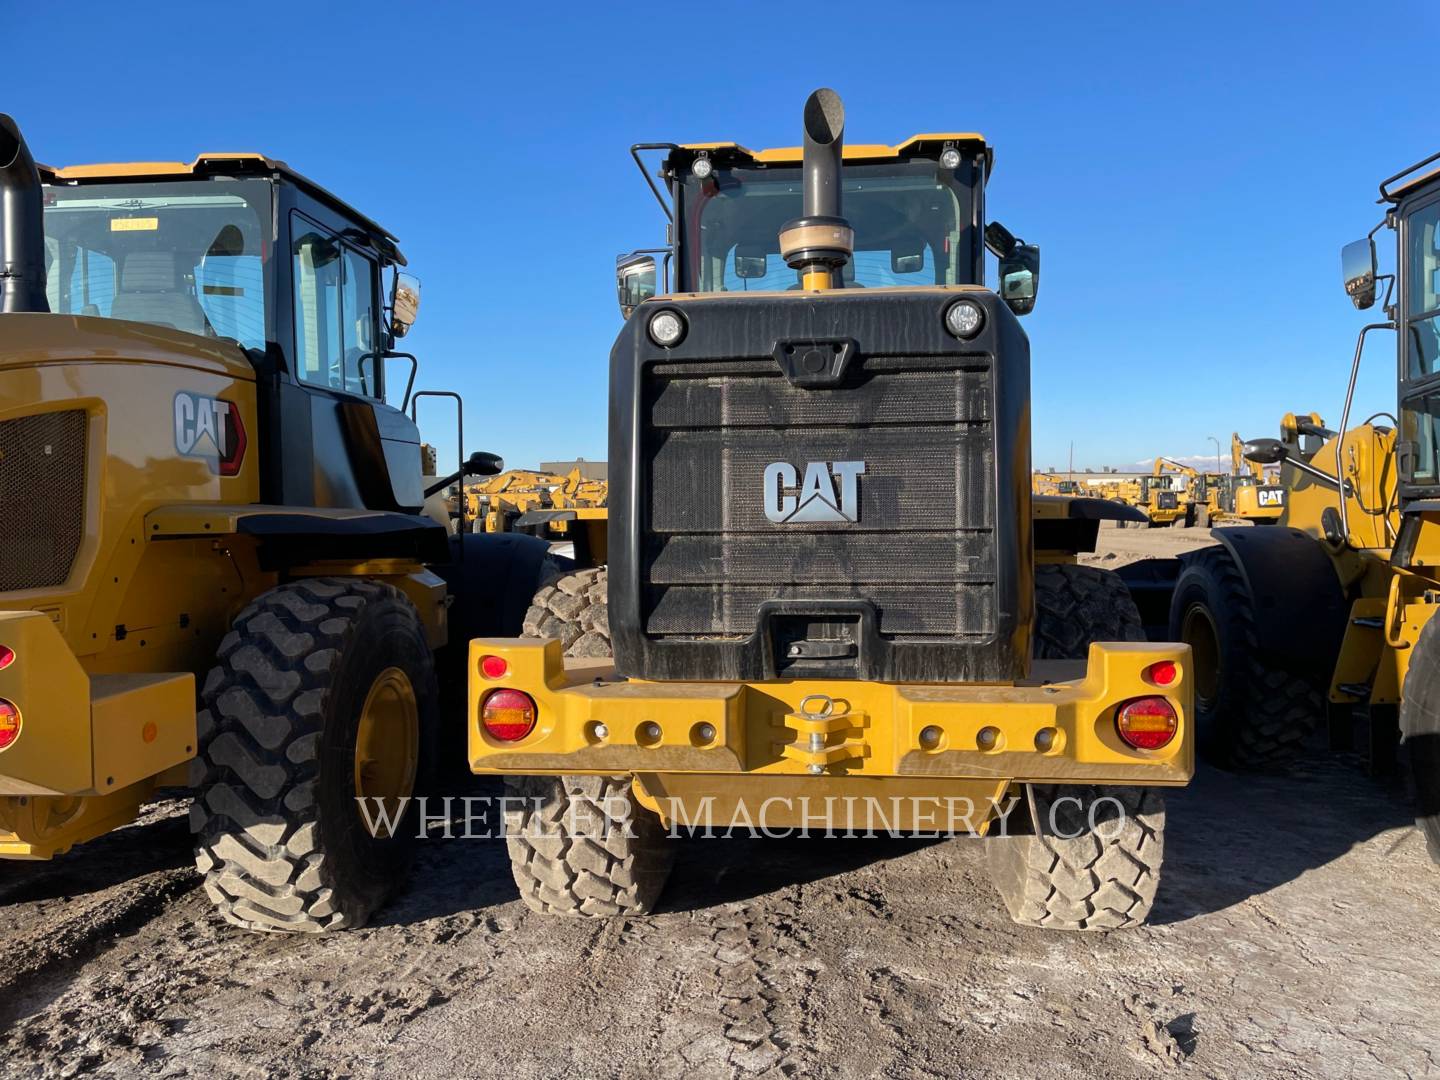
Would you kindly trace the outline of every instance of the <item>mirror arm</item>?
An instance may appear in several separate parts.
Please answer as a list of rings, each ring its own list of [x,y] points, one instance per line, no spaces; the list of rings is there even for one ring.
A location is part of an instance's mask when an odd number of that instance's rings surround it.
[[[643,161],[640,156],[641,152],[647,151],[664,150],[668,152],[673,152],[681,148],[676,144],[670,143],[642,143],[632,145],[630,151],[632,158],[666,217],[668,221],[673,222],[673,212],[652,175],[648,172]]]
[[[1326,486],[1337,491],[1342,491],[1345,496],[1351,496],[1354,492],[1353,485],[1347,480],[1341,481],[1301,459],[1288,456],[1281,459],[1282,464],[1288,464]]]

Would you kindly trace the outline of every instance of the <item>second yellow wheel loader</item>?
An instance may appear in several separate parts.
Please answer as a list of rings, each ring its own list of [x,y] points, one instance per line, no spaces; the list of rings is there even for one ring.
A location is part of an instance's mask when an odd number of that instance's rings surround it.
[[[673,859],[672,827],[987,833],[992,879],[1011,916],[1028,926],[1096,930],[1139,924],[1153,903],[1163,852],[1163,789],[1190,779],[1189,656],[1184,646],[1144,643],[1136,610],[1114,575],[1075,563],[1105,517],[1140,518],[1138,511],[1099,499],[1031,496],[1029,344],[1017,317],[1034,306],[1039,252],[983,217],[993,151],[977,134],[920,135],[897,146],[843,145],[840,98],[822,89],[805,104],[805,148],[752,151],[733,143],[659,144],[668,198],[651,182],[672,223],[665,261],[674,279],[657,291],[655,259],[639,253],[617,267],[626,323],[611,353],[609,566],[585,568],[542,591],[532,612],[585,631],[572,643],[542,627],[546,640],[489,639],[472,642],[470,758],[474,771],[504,775],[516,799],[506,817],[512,868],[526,903],[537,911],[573,915],[638,915],[656,904]],[[1000,255],[1000,291],[983,286],[986,246]]]
[[[477,454],[426,489],[412,390],[416,358],[394,348],[415,318],[419,286],[398,273],[406,262],[388,231],[283,163],[255,154],[204,154],[192,161],[50,168],[36,165],[13,120],[0,117],[0,510],[10,527],[0,551],[0,859],[49,859],[131,820],[159,788],[190,788],[198,864],[210,896],[229,920],[256,929],[317,931],[361,924],[400,882],[416,836],[414,803],[444,737],[439,670],[463,686],[464,642],[476,633],[519,632],[529,598],[549,570],[545,544],[530,537],[457,536],[422,512],[427,496],[470,474],[499,472],[499,459]]]

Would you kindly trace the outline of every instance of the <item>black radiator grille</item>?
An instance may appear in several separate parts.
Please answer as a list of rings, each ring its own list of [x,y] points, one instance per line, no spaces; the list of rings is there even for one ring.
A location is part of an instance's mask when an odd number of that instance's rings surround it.
[[[65,410],[0,421],[0,513],[13,525],[0,552],[0,593],[59,586],[68,579],[84,534],[87,413],[82,410]]]
[[[642,574],[642,621],[649,635],[698,638],[750,636],[758,627],[761,605],[770,600],[866,600],[876,606],[881,634],[903,639],[979,639],[996,629],[995,464],[990,367],[982,358],[879,357],[866,360],[844,386],[802,390],[785,379],[772,359],[651,366],[645,388],[643,455],[649,475]],[[765,470],[772,462],[788,462],[802,478],[808,462],[863,461],[857,521],[775,524],[765,516]]]

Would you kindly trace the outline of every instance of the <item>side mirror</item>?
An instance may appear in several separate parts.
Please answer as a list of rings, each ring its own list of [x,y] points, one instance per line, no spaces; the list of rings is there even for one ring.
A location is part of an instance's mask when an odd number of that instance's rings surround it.
[[[1345,245],[1342,249],[1342,273],[1345,290],[1356,308],[1362,310],[1368,309],[1375,303],[1377,273],[1374,241],[1368,238]]]
[[[1278,464],[1288,457],[1288,451],[1284,444],[1279,440],[1271,438],[1261,438],[1246,441],[1242,447],[1242,455],[1246,460],[1262,465]]]
[[[504,471],[505,465],[502,457],[492,453],[479,451],[472,453],[465,463],[464,472],[465,476],[490,476],[497,475]]]
[[[400,338],[406,336],[416,320],[420,303],[420,280],[412,275],[403,272],[396,275],[391,302],[391,326],[395,337]]]
[[[652,255],[629,255],[617,259],[616,280],[619,306],[623,317],[628,319],[636,307],[656,294],[657,282],[656,264]]]
[[[768,267],[767,254],[763,247],[741,244],[736,246],[734,257],[734,272],[737,277],[745,280],[762,278],[766,275]]]
[[[1010,253],[999,258],[1000,297],[1017,316],[1026,315],[1033,310],[1038,292],[1040,261],[1039,247],[1035,245],[1017,244]]]

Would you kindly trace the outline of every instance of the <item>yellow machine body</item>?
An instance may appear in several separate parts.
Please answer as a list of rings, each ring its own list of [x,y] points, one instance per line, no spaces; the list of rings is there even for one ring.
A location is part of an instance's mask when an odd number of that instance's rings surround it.
[[[1183,785],[1192,776],[1194,751],[1189,719],[1188,649],[1168,644],[1110,643],[1093,645],[1086,661],[1037,661],[1029,681],[1007,685],[930,685],[794,680],[767,682],[652,682],[616,678],[608,662],[566,660],[558,640],[475,639],[470,645],[470,765],[477,774],[636,774],[644,791],[680,797],[673,812],[686,821],[681,805],[695,810],[701,792],[729,806],[727,795],[775,791],[769,781],[793,778],[810,795],[903,798],[913,790],[999,796],[1017,782]],[[1161,751],[1128,748],[1115,731],[1115,710],[1128,698],[1164,695],[1180,716],[1175,738]],[[501,742],[488,735],[480,718],[485,698],[499,688],[521,689],[537,703],[535,730],[516,743]],[[1146,678],[1145,671],[1159,661],[1177,661],[1177,679],[1161,688]],[[484,656],[501,657],[509,670],[498,680],[478,674]]]

